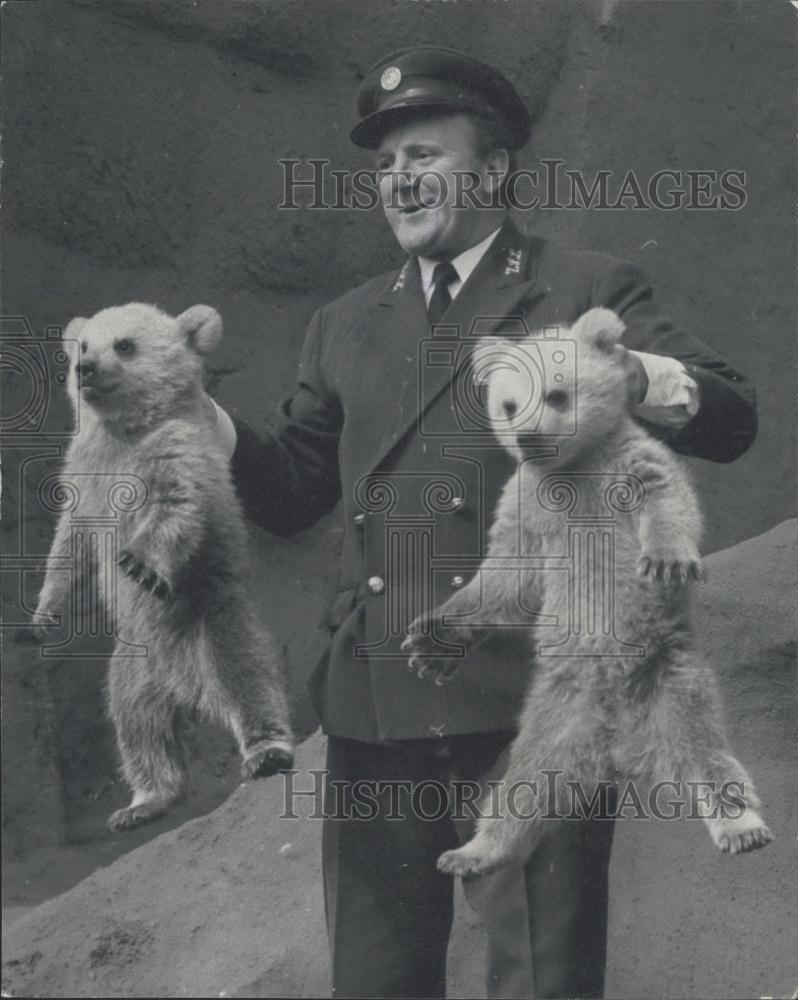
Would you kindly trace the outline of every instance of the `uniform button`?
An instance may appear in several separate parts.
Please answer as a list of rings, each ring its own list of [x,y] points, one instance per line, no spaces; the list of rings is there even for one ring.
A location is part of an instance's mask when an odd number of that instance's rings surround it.
[[[372,594],[378,595],[383,593],[385,589],[385,582],[380,576],[373,576],[368,579],[367,585]]]
[[[363,512],[359,512],[355,514],[353,519],[355,524],[361,527],[365,521],[365,515]]]
[[[460,575],[456,575],[451,578],[451,586],[454,588],[459,588],[463,586],[465,582],[464,577]]]

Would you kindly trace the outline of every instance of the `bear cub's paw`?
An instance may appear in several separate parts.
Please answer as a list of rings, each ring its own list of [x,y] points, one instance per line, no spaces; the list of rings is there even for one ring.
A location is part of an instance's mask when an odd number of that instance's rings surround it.
[[[43,642],[53,639],[58,629],[63,623],[64,608],[60,606],[56,608],[50,605],[44,605],[40,604],[35,611],[34,620],[25,631],[25,640]]]
[[[758,813],[754,810],[749,808],[742,816],[734,818],[718,818],[710,823],[710,834],[715,844],[723,853],[734,854],[746,853],[764,847],[773,840],[774,836]]]
[[[697,551],[690,549],[679,551],[675,548],[669,551],[653,550],[645,550],[638,560],[637,569],[638,575],[644,578],[668,584],[685,584],[692,580],[699,580],[706,581],[707,577],[706,569],[701,561]]]
[[[112,832],[123,832],[145,824],[159,817],[165,813],[171,802],[155,799],[117,810],[108,818],[107,825]]]
[[[449,682],[458,672],[462,662],[463,656],[448,656],[442,649],[441,642],[451,642],[467,648],[468,642],[466,635],[461,631],[454,633],[451,627],[444,626],[440,617],[419,616],[408,628],[408,634],[401,646],[402,651],[409,654],[408,670],[421,678],[429,674],[434,675],[435,683],[439,686]]]
[[[498,859],[493,859],[489,853],[483,853],[473,848],[473,841],[460,848],[444,852],[438,859],[437,867],[442,873],[466,879],[473,878],[491,873],[501,867],[503,862]]]
[[[294,765],[294,752],[291,744],[284,741],[270,741],[256,744],[248,750],[241,766],[242,777],[246,780],[270,776],[281,771],[289,769]]]
[[[146,557],[129,548],[123,548],[119,553],[118,566],[124,574],[154,596],[165,601],[171,600],[174,595],[172,582],[163,568],[158,569],[151,565]]]

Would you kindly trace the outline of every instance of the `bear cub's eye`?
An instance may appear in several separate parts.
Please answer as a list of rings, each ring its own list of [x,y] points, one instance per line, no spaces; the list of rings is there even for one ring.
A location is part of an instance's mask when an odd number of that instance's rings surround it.
[[[114,344],[114,348],[119,355],[126,356],[132,356],[135,352],[136,349],[135,344],[130,338],[125,338],[118,341]]]
[[[546,397],[547,406],[548,405],[555,409],[564,409],[568,404],[568,395],[565,390],[557,389],[549,392]]]

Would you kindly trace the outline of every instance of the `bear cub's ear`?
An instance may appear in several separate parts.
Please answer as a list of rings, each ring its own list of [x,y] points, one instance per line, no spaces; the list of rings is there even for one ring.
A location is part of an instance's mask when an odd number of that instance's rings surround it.
[[[187,338],[189,345],[201,355],[211,354],[216,348],[222,337],[222,321],[218,312],[211,307],[203,305],[194,305],[179,315],[176,319],[179,331]]]
[[[76,317],[69,322],[63,333],[62,338],[64,340],[71,340],[78,339],[81,331],[88,321],[86,317]]]
[[[598,307],[590,310],[582,315],[577,321],[571,331],[575,339],[594,344],[599,349],[611,353],[624,331],[625,326],[617,314],[606,308]]]
[[[62,334],[62,345],[69,359],[70,366],[78,361],[81,355],[80,341],[83,328],[87,324],[88,319],[84,317],[76,317],[69,322]]]

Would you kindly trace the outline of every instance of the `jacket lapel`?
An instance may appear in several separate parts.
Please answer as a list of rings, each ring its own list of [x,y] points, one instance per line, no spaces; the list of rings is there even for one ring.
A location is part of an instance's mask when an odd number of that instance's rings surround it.
[[[368,361],[382,366],[397,391],[390,402],[380,398],[381,413],[391,422],[396,419],[407,385],[417,366],[417,344],[429,327],[418,264],[416,258],[408,258],[392,284],[388,285],[378,301],[371,318],[372,322],[367,330],[368,346]],[[370,369],[364,366],[364,373]]]
[[[386,410],[383,435],[363,471],[373,471],[406,433],[417,426],[418,418],[452,382],[456,366],[429,364],[429,348],[435,344],[427,315],[417,261],[412,257],[380,299],[376,318],[378,327],[370,339],[397,390],[394,405]],[[541,240],[522,236],[508,220],[438,324],[450,345],[453,337],[466,341],[466,350],[459,353],[459,363],[471,352],[472,337],[492,334],[509,316],[524,316],[526,309],[518,306],[537,284],[537,259]]]

